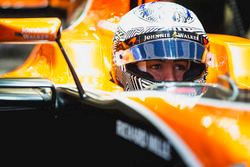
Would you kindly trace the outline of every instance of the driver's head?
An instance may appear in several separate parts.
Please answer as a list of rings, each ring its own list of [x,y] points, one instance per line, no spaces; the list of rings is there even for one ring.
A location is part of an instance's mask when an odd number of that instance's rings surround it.
[[[206,56],[208,44],[208,39],[203,27],[197,17],[193,12],[178,4],[170,2],[153,2],[144,4],[133,9],[123,16],[118,24],[113,41],[113,55],[112,76],[115,82],[122,86],[126,90],[141,90],[153,84],[161,82],[168,82],[172,81],[177,82],[185,81],[200,82],[205,82],[207,73]]]

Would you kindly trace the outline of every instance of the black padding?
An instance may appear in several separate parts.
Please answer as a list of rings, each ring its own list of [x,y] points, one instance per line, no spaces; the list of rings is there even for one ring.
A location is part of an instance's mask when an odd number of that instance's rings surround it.
[[[201,76],[204,71],[205,71],[206,65],[202,63],[198,63],[192,62],[191,63],[190,69],[186,72],[185,72],[183,77],[183,81],[193,81]]]

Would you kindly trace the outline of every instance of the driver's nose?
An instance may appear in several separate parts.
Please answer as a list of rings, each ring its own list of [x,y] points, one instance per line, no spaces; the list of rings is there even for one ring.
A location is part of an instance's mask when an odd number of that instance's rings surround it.
[[[173,64],[171,63],[164,63],[164,71],[162,75],[162,80],[165,81],[175,81],[176,78],[175,77],[173,67],[172,68]]]

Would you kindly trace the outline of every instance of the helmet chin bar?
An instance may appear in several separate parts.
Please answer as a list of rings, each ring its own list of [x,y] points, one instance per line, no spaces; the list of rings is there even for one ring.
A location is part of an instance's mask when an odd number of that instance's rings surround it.
[[[116,79],[126,92],[127,91],[139,90],[143,90],[148,87],[149,87],[158,82],[151,81],[153,77],[149,74],[145,72],[140,72],[140,74],[136,73],[136,72],[140,70],[137,70],[137,71],[130,67],[129,68],[129,69],[126,69],[126,67],[122,67],[115,69],[117,70],[116,73],[117,73],[116,77],[117,77]],[[133,67],[134,65],[136,66],[135,64],[131,64],[129,65]],[[149,80],[145,78],[147,78],[152,78]],[[130,68],[133,70],[131,72],[130,69]]]

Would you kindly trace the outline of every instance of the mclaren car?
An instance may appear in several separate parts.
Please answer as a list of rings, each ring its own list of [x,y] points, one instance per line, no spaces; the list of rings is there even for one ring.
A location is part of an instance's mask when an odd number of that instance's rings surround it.
[[[142,91],[125,91],[112,81],[110,73],[111,63],[111,47],[115,26],[121,16],[132,8],[129,0],[118,1],[106,0],[90,0],[80,20],[76,21],[67,28],[62,29],[62,20],[56,17],[36,18],[0,18],[0,61],[1,65],[0,84],[0,104],[1,134],[0,141],[1,163],[11,165],[85,165],[94,166],[98,165],[113,166],[183,166],[198,167],[202,166],[211,167],[220,166],[237,167],[250,166],[250,55],[250,40],[245,38],[223,34],[208,34],[211,44],[210,49],[213,60],[210,66],[206,84],[186,82],[179,83],[159,84]],[[200,96],[189,96],[198,88],[205,88],[206,92]],[[20,61],[13,61],[13,55]],[[116,8],[122,4],[122,8]]]

